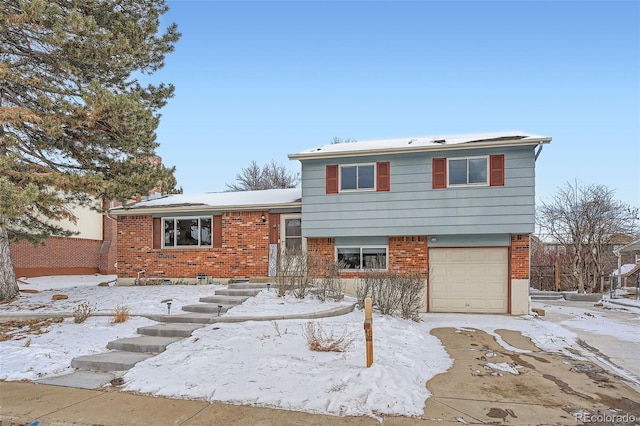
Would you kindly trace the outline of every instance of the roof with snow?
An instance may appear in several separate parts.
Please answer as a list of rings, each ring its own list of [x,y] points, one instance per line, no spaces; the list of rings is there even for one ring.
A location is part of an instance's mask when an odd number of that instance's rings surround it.
[[[252,210],[277,207],[294,206],[300,203],[302,194],[301,188],[288,188],[284,189],[275,189],[251,191],[225,192],[217,192],[197,194],[177,194],[139,202],[129,205],[112,209],[111,213],[118,215],[139,213],[139,210],[157,211],[162,209],[181,210],[193,210],[201,208],[227,210],[231,209],[246,210]]]
[[[502,131],[504,132],[450,135],[438,135],[353,142],[330,144],[289,155],[289,159],[302,159],[336,157],[351,155],[363,155],[379,153],[410,152],[434,149],[465,148],[472,146],[460,146],[467,144],[479,147],[514,145],[533,145],[550,142],[552,138],[518,131]]]
[[[611,276],[615,276],[622,275],[622,276],[627,275],[633,271],[634,274],[640,266],[640,264],[625,264],[618,268],[611,273]]]

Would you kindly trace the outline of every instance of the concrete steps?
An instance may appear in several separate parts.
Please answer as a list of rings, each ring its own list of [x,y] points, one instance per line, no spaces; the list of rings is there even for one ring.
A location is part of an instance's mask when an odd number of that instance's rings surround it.
[[[105,371],[122,371],[131,369],[136,364],[153,356],[152,354],[134,352],[116,351],[108,352],[74,358],[71,362],[72,367],[80,370]]]
[[[230,288],[232,289],[226,288],[228,289],[220,289],[215,291],[215,295],[236,296],[244,296],[251,297],[257,295],[263,289],[238,289]]]
[[[137,328],[137,334],[148,336],[171,337],[182,338],[191,336],[193,331],[203,326],[203,324],[183,323],[161,323],[154,325]]]
[[[199,303],[201,304],[189,305],[182,306],[182,310],[188,312],[203,313],[207,313],[211,314],[218,315],[218,308],[220,305],[220,314],[224,313],[233,306],[225,306],[221,304],[209,303]]]
[[[131,352],[148,353],[157,354],[163,352],[169,344],[176,342],[181,338],[174,337],[139,336],[141,337],[128,338],[124,338],[112,341],[107,344],[107,349],[120,351]]]
[[[85,389],[99,389],[109,383],[119,375],[112,372],[102,372],[78,370],[72,373],[60,376],[52,377],[38,380],[37,383],[49,385],[61,386]]]
[[[240,304],[249,299],[249,296],[231,296],[217,295],[219,296],[213,295],[215,296],[208,296],[200,298],[198,302],[206,303],[210,303],[226,305],[232,305],[234,306]]]
[[[260,290],[264,289],[273,288],[273,283],[252,283],[246,282],[244,283],[231,283],[227,285],[228,290],[229,289],[256,289]],[[216,294],[218,294],[218,291],[216,291]]]
[[[161,315],[150,317],[152,320],[164,323],[175,324],[200,324],[202,325],[211,323],[213,318],[217,318],[217,314],[203,313],[191,312],[193,313],[188,313],[173,315]]]

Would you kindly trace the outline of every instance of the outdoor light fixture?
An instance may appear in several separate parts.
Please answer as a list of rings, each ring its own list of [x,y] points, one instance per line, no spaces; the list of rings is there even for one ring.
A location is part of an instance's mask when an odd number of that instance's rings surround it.
[[[438,241],[436,237],[432,237],[431,240],[431,242],[436,243]]]
[[[267,290],[270,291],[270,289],[271,283],[267,283],[266,286],[267,286]]]
[[[170,311],[172,302],[168,301],[170,302],[167,302],[168,314],[170,314]]]
[[[220,316],[223,306],[222,305],[218,305],[217,308],[217,315]]]
[[[261,217],[262,222],[264,223],[266,222],[266,218],[265,214],[262,214]]]

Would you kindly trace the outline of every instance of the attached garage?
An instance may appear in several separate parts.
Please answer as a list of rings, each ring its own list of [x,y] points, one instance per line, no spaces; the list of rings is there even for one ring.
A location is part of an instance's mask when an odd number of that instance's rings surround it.
[[[509,252],[507,247],[484,247],[482,248],[433,248],[429,250],[429,262],[431,273],[428,294],[429,301],[428,308],[430,312],[501,313],[508,313],[508,298]]]

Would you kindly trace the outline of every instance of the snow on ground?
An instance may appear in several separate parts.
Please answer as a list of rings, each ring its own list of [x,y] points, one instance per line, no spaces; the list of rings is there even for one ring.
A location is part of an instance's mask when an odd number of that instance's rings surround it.
[[[112,324],[110,317],[90,317],[84,323],[76,324],[72,318],[67,318],[63,322],[50,325],[48,333],[27,336],[19,340],[9,340],[0,342],[0,380],[37,380],[45,377],[56,376],[73,372],[70,363],[73,358],[107,351],[105,345],[110,341],[120,338],[134,336],[137,328],[153,324],[153,321],[139,317],[131,318],[126,323]]]
[[[365,368],[365,347],[362,312],[356,310],[348,315],[315,320],[328,333],[354,341],[344,352],[314,352],[309,349],[304,334],[305,320],[255,321],[211,324],[195,331],[192,336],[170,345],[165,352],[139,363],[124,376],[126,390],[178,398],[185,398],[274,407],[302,411],[340,415],[421,415],[429,392],[425,385],[428,380],[450,368],[452,361],[438,339],[429,333],[434,328],[451,327],[463,330],[479,329],[491,334],[507,350],[524,351],[508,345],[495,330],[501,329],[518,330],[543,350],[568,353],[567,349],[576,343],[576,335],[561,325],[532,316],[422,314],[420,323],[373,314],[374,362],[371,368]],[[106,351],[106,343],[117,338],[133,337],[138,327],[149,324],[151,320],[135,317],[123,324],[112,325],[109,317],[90,317],[84,324],[75,324],[71,318],[49,327],[50,332],[22,339],[0,342],[0,380],[30,380],[69,372],[71,359],[77,356]],[[102,311],[110,311],[120,300],[131,307],[134,314],[166,313],[166,306],[159,301],[173,298],[172,313],[177,313],[181,305],[198,303],[200,297],[213,294],[216,287],[211,285],[126,287],[97,287],[96,280],[105,281],[104,277],[95,277],[90,285],[56,288],[56,283],[77,282],[73,277],[37,280],[42,292],[35,294],[21,294],[18,300],[0,306],[0,315],[70,312],[82,301],[94,304]],[[263,292],[231,310],[225,315],[270,315],[322,311],[348,302],[321,303],[313,299],[277,298],[275,290]],[[570,319],[597,328],[600,317],[586,315],[579,319]],[[59,291],[70,296],[66,301],[51,301],[51,295]],[[620,335],[632,332],[625,328]],[[608,332],[616,328],[609,324]]]
[[[342,306],[347,306],[355,303],[355,299],[348,297],[343,301],[337,302],[329,301],[319,304],[318,300],[314,298],[309,298],[299,299],[292,295],[288,295],[284,297],[278,297],[276,290],[272,289],[268,291],[263,291],[256,296],[250,298],[240,305],[236,306],[225,315],[230,316],[237,316],[258,315],[267,316],[280,315],[284,313],[291,314],[301,314],[315,312],[322,310],[327,310]]]
[[[87,302],[98,313],[111,313],[119,303],[130,307],[130,313],[137,315],[167,314],[168,310],[167,305],[163,300],[172,299],[171,313],[181,312],[182,305],[197,304],[201,297],[214,295],[215,290],[224,287],[218,284],[204,285],[166,285],[144,286],[119,286],[99,287],[99,283],[106,282],[115,277],[114,275],[81,275],[75,276],[42,277],[22,279],[29,284],[19,284],[20,289],[37,289],[39,293],[20,293],[19,297],[11,303],[0,307],[0,313],[27,314],[36,314],[56,312],[72,312],[80,303]],[[51,301],[54,294],[65,294],[70,298],[63,300]]]

